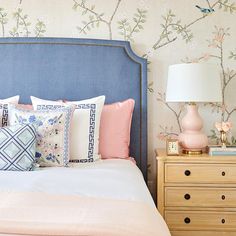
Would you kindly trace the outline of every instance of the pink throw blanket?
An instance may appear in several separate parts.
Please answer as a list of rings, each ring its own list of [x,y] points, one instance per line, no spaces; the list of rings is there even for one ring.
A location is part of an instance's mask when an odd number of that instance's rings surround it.
[[[56,195],[41,193],[26,193],[0,192],[0,235],[45,235],[82,236],[83,235],[92,236],[169,236],[169,232],[163,220],[154,208],[145,204],[131,201],[115,200],[107,200],[99,198],[82,197],[78,196]]]

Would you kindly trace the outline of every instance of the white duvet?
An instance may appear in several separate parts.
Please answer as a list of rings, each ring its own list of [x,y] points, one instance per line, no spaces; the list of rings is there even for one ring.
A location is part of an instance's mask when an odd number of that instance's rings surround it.
[[[153,201],[145,183],[141,172],[135,164],[127,160],[104,160],[88,164],[75,164],[71,167],[40,168],[34,171],[26,172],[16,172],[0,171],[0,201],[0,209],[0,235],[91,235],[108,235],[118,236],[138,235],[147,236],[151,235],[162,236],[171,236],[163,219],[157,211]],[[72,212],[69,216],[60,212]]]
[[[26,172],[4,171],[0,171],[0,191],[42,192],[69,195],[92,196],[113,199],[118,199],[138,201],[147,203],[154,207],[156,207],[147,188],[140,170],[131,161],[125,160],[116,159],[112,160],[103,160],[92,163],[84,164],[85,163],[73,164],[73,167],[40,168],[34,171]]]

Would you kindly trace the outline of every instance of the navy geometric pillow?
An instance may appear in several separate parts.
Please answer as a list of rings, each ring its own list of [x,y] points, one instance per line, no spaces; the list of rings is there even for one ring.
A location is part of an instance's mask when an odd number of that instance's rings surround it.
[[[0,170],[17,171],[26,171],[31,170],[35,161],[36,141],[36,132],[35,127],[31,124],[24,125],[20,124],[17,125],[0,128]]]

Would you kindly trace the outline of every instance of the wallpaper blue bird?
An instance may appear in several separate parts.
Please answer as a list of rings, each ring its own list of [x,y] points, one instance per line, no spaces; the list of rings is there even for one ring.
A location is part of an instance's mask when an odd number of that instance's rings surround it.
[[[215,11],[213,8],[203,8],[198,5],[195,6],[203,13],[208,14]]]

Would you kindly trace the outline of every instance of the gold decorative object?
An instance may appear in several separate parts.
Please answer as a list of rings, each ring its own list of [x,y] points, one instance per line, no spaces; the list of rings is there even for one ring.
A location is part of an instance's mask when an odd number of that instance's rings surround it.
[[[220,130],[220,139],[222,147],[222,148],[226,148],[227,141],[227,137],[226,132],[222,130],[221,132]]]
[[[227,131],[228,133],[233,126],[231,122],[216,122],[215,125],[216,129],[220,132],[220,139],[222,147],[222,148],[226,148],[227,142],[228,144],[227,135]]]

